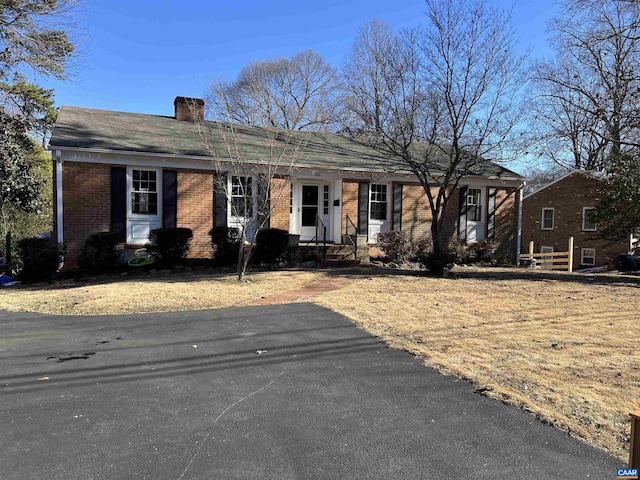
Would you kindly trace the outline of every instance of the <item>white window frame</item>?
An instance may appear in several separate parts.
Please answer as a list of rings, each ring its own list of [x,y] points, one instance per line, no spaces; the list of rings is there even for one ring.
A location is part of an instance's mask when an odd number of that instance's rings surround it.
[[[596,266],[596,250],[593,248],[582,248],[581,251],[581,265],[586,266]],[[593,258],[592,263],[585,263],[585,258]],[[591,253],[592,251],[592,255],[586,255],[584,254],[588,252]]]
[[[552,207],[544,207],[542,208],[541,219],[541,230],[550,231],[554,230],[555,224],[555,209]],[[545,224],[545,211],[550,211],[552,212],[551,219],[551,227],[546,227]]]
[[[242,223],[247,220],[255,219],[257,208],[257,185],[256,178],[251,175],[234,175],[228,174],[228,190],[229,198],[228,219],[234,223]],[[252,215],[248,218],[244,216],[235,215],[233,207],[233,177],[244,178],[251,178],[252,211]],[[244,196],[236,196],[238,198],[244,198]]]
[[[588,228],[586,227],[587,217],[587,212],[593,210],[595,210],[595,207],[583,207],[582,210],[582,231],[587,231],[591,232],[597,230],[597,224],[593,223],[593,228]]]
[[[467,221],[480,222],[484,222],[484,189],[475,187],[469,187],[466,194],[467,216]],[[480,218],[475,220],[469,220],[469,207],[473,207],[478,209]],[[477,203],[474,201],[477,200]]]
[[[388,222],[389,220],[390,213],[389,209],[390,205],[390,186],[385,183],[371,183],[369,190],[369,220],[375,220],[381,222]],[[374,203],[379,204],[385,204],[385,219],[376,219],[372,218],[372,214],[373,210],[372,207]],[[377,199],[378,195],[382,192],[374,191],[374,187],[380,187],[384,187],[384,192],[385,200],[381,201]],[[374,200],[374,196],[377,198]]]
[[[541,246],[540,249],[540,253],[554,253],[555,251],[553,246]]]
[[[246,238],[250,241],[255,236],[257,204],[257,190],[258,186],[256,176],[252,175],[237,175],[229,173],[227,176],[227,193],[228,197],[227,202],[227,225],[231,228],[237,228],[240,232],[246,225]],[[232,205],[233,177],[242,177],[251,178],[252,196],[252,217],[242,217],[234,214]]]
[[[128,204],[128,214],[132,216],[139,216],[143,217],[148,216],[155,216],[160,214],[162,197],[161,196],[162,192],[161,190],[162,174],[161,170],[153,168],[131,168],[130,173],[130,181],[127,186]],[[134,212],[133,209],[134,205],[133,198],[134,193],[154,193],[156,196],[156,212],[152,213],[148,212]],[[136,171],[143,172],[155,173],[155,191],[138,190],[140,191],[134,190],[134,174]]]

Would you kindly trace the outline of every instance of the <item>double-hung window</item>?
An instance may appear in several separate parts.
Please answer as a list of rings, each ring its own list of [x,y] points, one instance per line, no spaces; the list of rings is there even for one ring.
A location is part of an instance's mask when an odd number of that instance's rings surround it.
[[[543,208],[542,211],[541,230],[554,230],[554,208]]]
[[[582,231],[596,231],[596,226],[595,222],[590,218],[595,211],[595,207],[583,207],[582,212]]]
[[[383,221],[387,220],[387,209],[388,203],[387,188],[387,184],[371,184],[370,203],[370,207],[371,211],[370,218],[374,220],[379,220]]]
[[[131,213],[136,214],[141,214],[156,215],[158,212],[158,196],[157,171],[153,170],[134,170],[132,172],[131,197]]]
[[[231,190],[230,201],[232,210],[231,211],[232,216],[243,218],[251,218],[253,215],[253,205],[254,201],[253,194],[253,184],[252,177],[248,176],[231,176]]]
[[[482,190],[480,189],[469,188],[467,192],[467,221],[478,222],[482,221]]]
[[[581,251],[581,265],[588,266],[595,266],[595,249],[591,248],[582,248]]]

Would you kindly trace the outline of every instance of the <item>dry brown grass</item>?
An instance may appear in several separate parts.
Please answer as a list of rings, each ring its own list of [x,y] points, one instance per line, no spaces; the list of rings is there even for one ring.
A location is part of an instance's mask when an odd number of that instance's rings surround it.
[[[393,347],[407,350],[423,358],[425,363],[448,373],[470,379],[489,395],[518,405],[595,446],[603,448],[622,460],[628,460],[629,422],[628,413],[640,406],[640,356],[636,347],[639,331],[636,301],[640,293],[638,282],[627,283],[615,276],[594,276],[524,272],[520,270],[481,270],[468,268],[458,270],[454,278],[430,278],[417,275],[385,277],[374,276],[338,291],[322,294],[315,301],[347,316],[370,332],[383,338]]]
[[[66,281],[46,287],[24,287],[0,291],[0,308],[12,311],[29,311],[43,313],[80,315],[141,313],[205,309],[247,305],[283,291],[302,288],[317,277],[314,272],[281,271],[252,273],[244,283],[238,282],[234,274],[211,273],[196,275],[189,273],[152,273],[130,277],[108,277],[100,283],[89,281]]]
[[[637,351],[638,326],[636,301],[640,292],[640,279],[608,275],[549,274],[512,269],[485,269],[461,268],[454,271],[454,278],[430,278],[415,272],[393,272],[377,269],[361,269],[350,276],[354,282],[336,281],[336,274],[314,271],[286,271],[252,274],[247,283],[239,284],[231,274],[170,275],[96,283],[69,283],[51,287],[0,290],[0,309],[73,314],[128,313],[213,308],[261,303],[311,300],[344,314],[370,332],[383,338],[392,346],[413,352],[441,371],[470,379],[490,395],[517,405],[626,461],[629,436],[629,412],[640,406],[640,356]],[[282,291],[292,291],[292,295],[282,295]]]

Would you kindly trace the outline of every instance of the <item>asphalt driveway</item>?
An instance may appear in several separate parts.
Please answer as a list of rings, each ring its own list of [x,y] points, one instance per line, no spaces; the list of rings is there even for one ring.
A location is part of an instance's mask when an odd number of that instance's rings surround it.
[[[58,317],[0,312],[0,479],[311,479],[316,478],[339,479],[613,479],[620,462],[598,450],[589,447],[520,410],[475,393],[472,384],[438,374],[407,353],[392,350],[338,314],[308,303],[179,313],[105,317]]]

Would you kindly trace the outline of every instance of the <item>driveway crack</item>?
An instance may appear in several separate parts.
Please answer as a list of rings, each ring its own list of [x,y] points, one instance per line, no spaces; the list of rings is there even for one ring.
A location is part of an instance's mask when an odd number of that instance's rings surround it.
[[[215,426],[220,419],[230,410],[241,403],[266,389],[278,380],[286,371],[282,371],[278,376],[265,385],[238,400],[225,408],[215,419],[211,426]],[[178,480],[182,479],[190,468],[197,457],[206,441],[211,437],[211,433],[207,433],[190,460],[181,474],[178,478]]]

